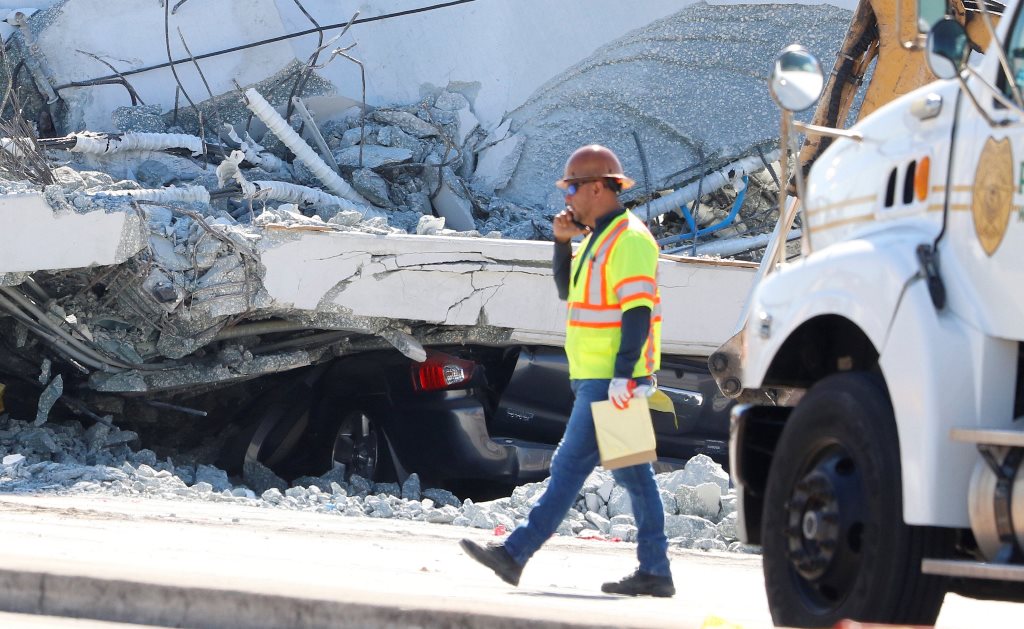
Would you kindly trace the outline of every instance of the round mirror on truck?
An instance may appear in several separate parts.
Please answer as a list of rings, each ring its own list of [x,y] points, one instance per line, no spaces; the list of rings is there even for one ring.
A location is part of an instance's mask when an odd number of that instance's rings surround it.
[[[782,50],[776,58],[770,77],[769,85],[772,98],[782,109],[792,112],[804,111],[814,105],[821,93],[824,83],[824,77],[818,60],[804,47],[797,45],[791,45]]]
[[[945,18],[934,25],[928,35],[926,59],[929,69],[938,77],[942,79],[948,79],[956,77],[964,68],[970,51],[967,34],[962,26],[956,21],[950,18]]]

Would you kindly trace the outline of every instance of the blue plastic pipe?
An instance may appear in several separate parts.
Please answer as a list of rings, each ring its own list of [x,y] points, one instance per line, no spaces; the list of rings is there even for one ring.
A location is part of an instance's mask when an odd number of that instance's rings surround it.
[[[697,230],[694,217],[685,205],[680,208],[690,228],[688,233],[674,235],[658,240],[658,245],[662,246],[683,240],[706,235],[725,228],[732,224],[744,202],[747,189],[748,176],[743,176],[744,187],[737,196],[728,215],[721,221],[709,227]],[[672,254],[688,247],[688,245],[669,251],[663,251],[663,253]]]

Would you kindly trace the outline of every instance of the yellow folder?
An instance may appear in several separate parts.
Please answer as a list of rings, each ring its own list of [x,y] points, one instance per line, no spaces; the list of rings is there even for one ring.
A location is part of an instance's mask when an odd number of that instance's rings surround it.
[[[591,404],[601,464],[606,469],[610,470],[655,461],[657,457],[656,452],[656,441],[647,398],[633,398],[626,409],[617,409],[611,401],[595,402]]]

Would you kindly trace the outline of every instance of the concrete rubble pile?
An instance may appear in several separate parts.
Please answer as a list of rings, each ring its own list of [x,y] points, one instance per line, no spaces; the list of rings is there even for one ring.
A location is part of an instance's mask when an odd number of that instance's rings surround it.
[[[517,487],[510,497],[482,503],[463,501],[444,489],[422,488],[418,476],[412,473],[403,483],[372,483],[355,474],[345,481],[345,468],[337,468],[317,478],[299,477],[290,486],[259,463],[247,465],[242,478],[230,478],[226,472],[183,453],[175,463],[169,456],[161,461],[151,449],[133,450],[139,435],[97,422],[86,429],[76,422],[36,424],[2,414],[0,422],[0,493],[98,494],[182,501],[205,501],[356,517],[393,518],[509,532],[522,521],[547,486],[547,481]],[[735,493],[723,468],[702,454],[690,460],[682,470],[656,475],[666,512],[666,532],[673,546],[703,550],[753,552],[735,539]],[[636,542],[636,529],[625,490],[614,483],[611,473],[598,469],[587,480],[576,503],[558,529],[559,535]]]
[[[253,235],[270,225],[298,225],[336,231],[354,230],[376,234],[403,233],[438,235],[476,236],[533,238],[545,236],[530,221],[549,223],[551,214],[498,199],[474,194],[463,175],[467,137],[479,130],[464,96],[443,91],[433,102],[404,108],[379,108],[363,117],[357,108],[323,124],[317,134],[328,150],[320,155],[295,131],[307,123],[296,115],[288,125],[254,88],[245,92],[251,108],[278,124],[257,142],[245,131],[224,122],[222,138],[202,138],[168,129],[157,109],[147,106],[125,107],[114,114],[123,129],[121,134],[82,133],[40,142],[54,162],[67,165],[57,169],[58,182],[78,212],[112,208],[115,199],[144,201],[151,204],[186,204],[203,215],[217,217],[219,225],[246,226]],[[282,158],[289,150],[300,153],[290,162]],[[288,137],[288,146],[282,144],[278,134]],[[190,156],[170,153],[188,151]]]
[[[453,81],[444,89],[423,82],[420,102],[318,113],[281,89],[282,77],[272,77],[189,108],[156,104],[118,107],[112,114],[114,134],[80,132],[43,144],[72,152],[50,155],[80,171],[99,170],[114,178],[102,183],[86,172],[88,194],[112,193],[155,202],[191,202],[222,221],[262,227],[281,224],[366,232],[503,236],[516,239],[550,239],[550,219],[563,205],[562,197],[551,185],[571,149],[589,141],[611,145],[640,184],[624,197],[640,214],[676,216],[665,224],[651,222],[659,237],[687,231],[678,208],[698,199],[707,206],[694,209],[697,228],[723,220],[742,185],[756,188],[734,224],[707,237],[713,240],[770,231],[772,182],[766,175],[741,183],[777,157],[777,114],[762,83],[771,54],[797,39],[827,60],[834,53],[850,13],[835,6],[763,5],[711,6],[699,2],[606,43],[583,60],[562,70],[494,122],[494,112],[477,110],[479,83]],[[20,29],[11,36],[13,61],[24,46],[37,55],[54,38],[82,36],[70,25],[75,16],[87,15],[89,3],[65,1],[37,14],[14,13],[7,21]],[[96,123],[93,87],[78,87],[60,92],[69,102],[68,124]],[[302,95],[330,94],[338,89],[330,80],[339,68],[324,61],[310,76]],[[200,30],[203,14],[189,6],[174,16],[175,23]],[[61,78],[80,70],[69,58],[51,60]],[[195,135],[195,109],[204,112],[207,121],[201,137]],[[148,8],[138,7],[138,19],[156,19]],[[371,68],[383,66],[384,59],[368,59]]]
[[[8,68],[38,65],[42,74],[13,85],[41,139],[5,138],[0,147],[0,203],[19,198],[17,213],[26,217],[27,193],[40,190],[52,214],[35,220],[41,249],[65,249],[67,240],[46,241],[60,224],[83,224],[83,234],[111,234],[97,223],[119,216],[123,238],[107,247],[118,255],[69,262],[10,260],[11,273],[0,273],[0,309],[18,319],[0,318],[0,334],[20,336],[25,327],[75,336],[71,358],[91,369],[90,389],[112,393],[169,390],[288,370],[366,348],[391,345],[417,360],[427,343],[477,337],[498,344],[519,328],[546,335],[548,322],[500,313],[523,275],[542,276],[535,251],[489,240],[550,240],[552,218],[565,203],[552,184],[573,147],[599,141],[615,149],[638,184],[623,197],[672,254],[758,257],[777,216],[778,169],[764,170],[776,158],[777,116],[762,84],[772,53],[797,38],[827,60],[839,41],[850,12],[834,6],[649,5],[637,26],[601,30],[592,53],[550,40],[551,60],[531,49],[538,76],[514,76],[514,66],[489,67],[499,78],[435,77],[438,61],[393,69],[419,97],[395,101],[396,88],[355,100],[335,54],[321,49],[303,65],[308,44],[256,45],[266,29],[288,29],[281,2],[260,0],[249,13],[234,15],[227,6],[181,3],[174,7],[111,0],[106,21],[96,21],[99,0],[59,0],[36,12],[14,10],[3,24]],[[410,42],[389,42],[393,65],[377,46],[391,33],[361,26],[339,33],[369,46],[363,68],[379,74],[418,57]],[[385,236],[486,236],[477,243],[415,245],[418,255],[398,255]],[[261,335],[303,333],[314,330],[347,331],[349,336],[284,339],[276,354],[257,349]],[[247,54],[195,59],[185,45],[185,32],[207,51],[238,42]],[[409,302],[414,284],[435,299],[415,312],[392,305],[397,283]],[[45,181],[26,182],[14,164],[26,157],[52,165]],[[345,241],[344,252],[301,237],[304,231],[380,238]],[[130,57],[134,60],[116,80],[98,79],[99,64]],[[457,38],[435,52],[457,60],[471,54]],[[500,3],[481,4],[481,19],[516,10]],[[510,56],[497,44],[478,51],[486,63]],[[516,82],[506,101],[495,100],[500,81]],[[139,68],[176,57],[171,69]],[[28,363],[37,363],[47,354],[27,348]],[[423,13],[416,20],[445,20],[444,14]],[[436,282],[437,289],[420,287],[420,276]],[[222,34],[211,19],[231,20]],[[168,34],[177,27],[184,50]],[[102,36],[120,28],[125,38]]]

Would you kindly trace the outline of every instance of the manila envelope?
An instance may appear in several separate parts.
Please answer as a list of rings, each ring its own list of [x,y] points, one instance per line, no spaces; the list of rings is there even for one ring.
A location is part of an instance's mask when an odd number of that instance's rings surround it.
[[[657,457],[656,452],[656,441],[647,398],[633,398],[626,409],[617,409],[611,401],[595,402],[591,404],[601,464],[605,469],[610,470],[655,461]]]

